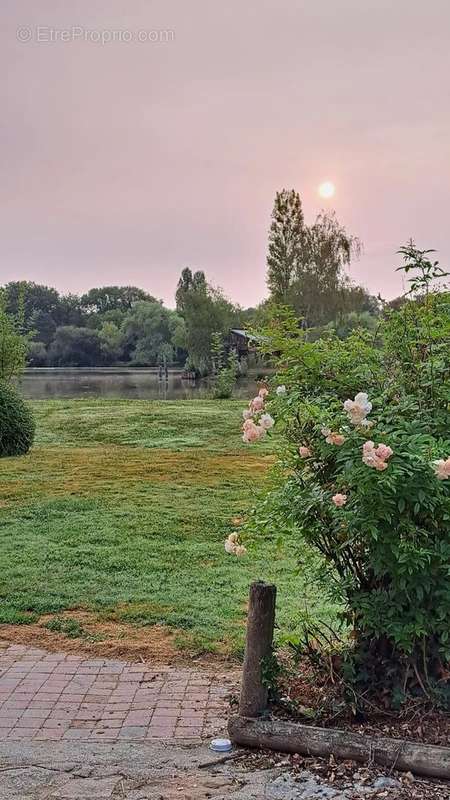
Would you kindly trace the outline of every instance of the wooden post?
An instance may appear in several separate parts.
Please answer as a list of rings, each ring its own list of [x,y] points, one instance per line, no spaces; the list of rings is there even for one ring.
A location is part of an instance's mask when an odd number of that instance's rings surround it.
[[[259,581],[253,583],[250,588],[246,643],[239,710],[241,717],[258,717],[267,707],[268,690],[262,681],[262,661],[271,656],[275,617],[276,586]]]

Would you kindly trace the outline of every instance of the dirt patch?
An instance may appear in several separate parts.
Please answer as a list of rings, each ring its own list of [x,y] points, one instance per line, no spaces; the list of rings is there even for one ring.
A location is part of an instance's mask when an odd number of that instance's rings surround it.
[[[307,724],[344,729],[370,736],[382,736],[434,745],[450,746],[450,714],[438,709],[419,697],[406,702],[399,711],[382,707],[379,699],[358,695],[359,704],[357,709],[353,706],[345,692],[345,687],[339,675],[324,666],[314,666],[306,656],[294,667],[287,654],[283,652],[278,654],[286,670],[281,679],[282,700],[274,707],[275,715],[296,719],[303,724]]]
[[[37,647],[52,652],[59,652],[132,661],[143,661],[155,664],[186,664],[207,667],[226,660],[222,657],[207,654],[193,658],[192,653],[178,651],[175,642],[180,632],[175,629],[160,625],[156,625],[141,627],[130,624],[101,620],[95,613],[78,610],[70,610],[56,614],[43,615],[37,623],[22,625],[0,625],[0,637],[7,642]],[[81,635],[68,635],[62,631],[45,627],[49,624],[68,630],[68,625],[59,626],[59,621],[76,624],[71,627]]]

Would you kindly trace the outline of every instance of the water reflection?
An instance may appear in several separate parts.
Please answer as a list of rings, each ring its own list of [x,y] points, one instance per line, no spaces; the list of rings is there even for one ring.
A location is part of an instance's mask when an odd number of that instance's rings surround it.
[[[146,369],[75,369],[54,369],[37,368],[26,370],[20,381],[20,389],[25,398],[36,399],[95,397],[134,399],[159,399],[163,400],[207,398],[211,396],[211,386],[209,381],[205,379],[195,381],[183,379],[180,371],[169,371],[167,378],[159,375],[158,370]],[[256,389],[256,382],[254,378],[241,378],[235,390],[234,396],[248,398]]]

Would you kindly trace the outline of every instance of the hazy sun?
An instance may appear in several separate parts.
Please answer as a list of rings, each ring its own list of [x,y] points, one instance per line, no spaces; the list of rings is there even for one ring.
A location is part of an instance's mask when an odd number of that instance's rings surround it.
[[[335,187],[333,183],[329,181],[325,181],[319,185],[318,190],[319,195],[323,198],[328,199],[332,197],[335,193]]]

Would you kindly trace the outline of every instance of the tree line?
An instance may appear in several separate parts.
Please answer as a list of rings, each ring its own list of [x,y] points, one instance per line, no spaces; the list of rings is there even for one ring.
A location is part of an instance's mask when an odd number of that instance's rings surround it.
[[[269,233],[267,264],[268,298],[255,307],[245,309],[235,304],[208,282],[204,272],[183,268],[176,291],[176,309],[171,309],[143,289],[133,286],[109,286],[93,288],[83,295],[61,294],[54,288],[28,281],[12,281],[1,288],[0,331],[5,328],[5,319],[11,320],[27,341],[27,362],[29,366],[84,367],[128,365],[137,367],[163,365],[184,367],[199,374],[206,374],[211,370],[218,335],[225,341],[230,328],[253,328],[267,324],[274,303],[290,306],[307,327],[319,333],[325,326],[343,337],[357,325],[372,326],[379,311],[379,301],[351,282],[344,270],[362,249],[359,240],[347,232],[333,213],[321,213],[312,225],[306,225],[299,194],[294,190],[283,190],[276,194]]]
[[[212,354],[213,334],[219,332],[225,337],[231,327],[243,323],[245,312],[227,300],[221,291],[209,285],[203,272],[194,273],[187,267],[182,273],[176,294],[177,306],[175,310],[165,307],[162,302],[138,287],[128,286],[109,286],[92,289],[82,296],[72,294],[62,295],[54,288],[28,281],[9,282],[1,290],[1,307],[4,320],[14,320],[14,328],[27,340],[27,362],[29,366],[83,367],[127,365],[138,367],[165,365],[186,367],[200,374],[205,374],[209,371]]]

